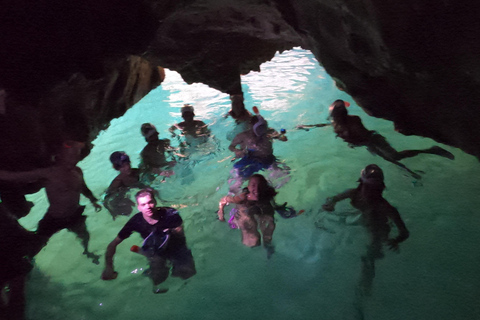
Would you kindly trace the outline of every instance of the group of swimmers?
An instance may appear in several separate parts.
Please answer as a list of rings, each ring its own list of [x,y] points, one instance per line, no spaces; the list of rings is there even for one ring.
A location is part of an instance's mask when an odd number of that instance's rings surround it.
[[[172,275],[187,279],[196,273],[193,257],[187,246],[180,215],[173,207],[157,207],[156,197],[159,193],[148,185],[159,177],[167,178],[174,174],[175,159],[167,159],[169,153],[188,160],[191,145],[206,143],[212,133],[204,122],[194,119],[194,110],[192,105],[185,105],[181,110],[184,121],[172,126],[169,130],[174,138],[178,129],[184,139],[178,148],[171,147],[169,139],[159,139],[159,134],[154,125],[148,123],[142,124],[141,131],[147,143],[141,154],[142,163],[138,169],[131,167],[129,155],[118,150],[109,156],[113,166],[119,173],[107,190],[104,205],[111,211],[114,218],[118,215],[130,215],[135,204],[139,212],[131,218],[113,241],[109,244],[105,255],[106,265],[101,278],[107,280],[115,279],[117,275],[113,266],[113,258],[117,246],[133,232],[138,232],[145,239],[142,248],[131,249],[148,257],[151,267],[151,275],[156,293],[166,292],[168,288],[160,287],[170,272],[167,261],[173,265]],[[273,153],[273,140],[286,141],[285,130],[278,132],[271,128],[255,106],[252,114],[248,113],[246,130],[238,134],[232,140],[228,149],[234,153],[236,162],[233,166],[229,194],[220,199],[218,211],[218,220],[226,221],[224,209],[227,204],[236,204],[228,220],[231,227],[240,229],[242,243],[251,248],[263,243],[269,258],[274,252],[272,239],[275,228],[275,212],[286,218],[301,214],[285,204],[280,205],[275,202],[276,191],[282,184],[273,186],[260,171],[270,172],[270,177],[282,177],[288,182],[289,168],[280,165]],[[67,141],[60,148],[52,166],[27,172],[10,172],[0,170],[0,180],[5,181],[29,183],[40,180],[46,190],[50,206],[35,233],[27,232],[25,237],[39,245],[30,247],[26,255],[31,258],[45,245],[50,237],[59,230],[66,229],[73,232],[81,239],[85,254],[97,264],[99,257],[88,250],[89,236],[85,223],[84,208],[79,203],[81,193],[90,200],[97,211],[101,209],[97,199],[84,182],[82,170],[77,166],[84,143]],[[375,259],[382,258],[382,243],[387,243],[391,249],[396,250],[399,244],[408,238],[409,233],[397,210],[383,198],[382,193],[385,187],[383,172],[379,166],[372,164],[362,170],[358,186],[327,199],[322,208],[326,211],[333,211],[337,202],[349,198],[353,207],[361,211],[371,235],[371,241],[367,254],[362,258],[364,280],[371,283]],[[410,150],[399,152],[392,148],[383,136],[364,127],[359,117],[348,115],[346,102],[337,99],[330,107],[330,123],[314,125],[299,125],[297,129],[304,129],[332,125],[335,133],[352,147],[365,146],[372,152],[399,166],[417,179],[422,177],[399,162],[403,158],[411,157],[421,153],[430,153],[453,159],[453,154],[439,147],[422,150]],[[126,199],[125,192],[133,188],[141,189],[135,196],[136,204]],[[398,230],[398,237],[390,238],[389,219],[395,224]],[[2,286],[14,283],[14,275],[0,278]],[[21,261],[31,265],[31,260],[24,260],[23,254]],[[249,183],[245,189],[241,188],[246,179]]]

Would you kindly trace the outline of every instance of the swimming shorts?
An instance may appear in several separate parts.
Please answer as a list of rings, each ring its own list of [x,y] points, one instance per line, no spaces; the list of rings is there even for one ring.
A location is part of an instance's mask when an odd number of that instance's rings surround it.
[[[255,173],[261,170],[267,169],[275,162],[275,158],[276,157],[272,156],[267,159],[262,159],[262,160],[245,156],[235,163],[233,167],[237,170],[238,174],[243,178],[247,178],[251,176]]]

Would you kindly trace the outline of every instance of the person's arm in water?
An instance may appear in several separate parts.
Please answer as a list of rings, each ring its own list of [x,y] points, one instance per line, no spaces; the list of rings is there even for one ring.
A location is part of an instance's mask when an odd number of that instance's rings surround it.
[[[311,128],[315,128],[328,126],[333,125],[330,123],[320,123],[320,124],[302,125],[300,125],[296,126],[296,129],[300,129],[308,131]]]
[[[281,132],[279,132],[272,128],[269,128],[267,132],[268,137],[271,139],[277,139],[281,141],[288,141],[288,139],[285,134],[286,134],[286,130],[285,129],[281,129]]]
[[[175,137],[176,135],[175,131],[178,129],[178,130],[182,130],[181,129],[178,125],[179,124],[175,124],[173,125],[168,129],[171,134],[172,137]]]
[[[232,142],[228,148],[229,148],[229,150],[235,153],[235,157],[238,158],[242,158],[244,155],[245,157],[246,151],[243,149],[239,149],[235,147],[238,145],[242,146],[244,139],[244,134],[242,133],[238,133],[240,134],[236,135],[232,141]]]
[[[321,207],[326,211],[334,211],[335,209],[335,204],[338,202],[348,198],[352,198],[354,195],[356,191],[356,189],[347,189],[347,190],[332,197],[327,198],[325,203]]]
[[[116,252],[116,248],[123,240],[117,236],[107,247],[107,249],[105,255],[105,267],[102,273],[101,279],[105,280],[112,280],[117,278],[118,273],[114,271],[113,258]]]
[[[204,121],[197,120],[196,127],[197,128],[196,132],[197,136],[210,136],[211,132],[209,128],[208,129],[208,125],[203,122]]]
[[[388,208],[386,208],[387,212],[386,213],[389,218],[393,221],[396,226],[398,230],[398,235],[396,238],[390,239],[388,241],[388,245],[390,249],[394,251],[398,251],[398,245],[409,237],[409,232],[405,224],[401,218],[399,213],[398,210],[389,204],[388,203]]]
[[[236,196],[226,196],[221,199],[219,203],[219,209],[217,213],[218,215],[218,219],[221,221],[225,221],[224,214],[224,207],[230,203],[239,203],[243,201],[245,199],[246,195],[245,193],[242,193]]]

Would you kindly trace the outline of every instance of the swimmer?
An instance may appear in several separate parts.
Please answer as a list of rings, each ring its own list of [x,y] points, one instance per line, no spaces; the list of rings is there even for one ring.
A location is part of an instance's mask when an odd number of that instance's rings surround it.
[[[350,147],[366,146],[368,150],[372,153],[380,156],[386,160],[395,164],[410,173],[415,179],[420,179],[421,176],[409,169],[399,161],[405,158],[410,158],[422,153],[433,154],[438,155],[453,160],[455,156],[441,147],[435,146],[428,149],[418,150],[414,150],[396,151],[387,141],[383,136],[374,131],[367,130],[363,125],[361,119],[357,116],[348,115],[345,102],[342,100],[336,100],[330,107],[330,118],[336,135],[348,143]]]
[[[87,186],[84,180],[81,168],[77,166],[84,143],[73,141],[66,141],[56,156],[54,165],[49,167],[23,172],[12,172],[0,170],[0,180],[14,182],[30,182],[41,181],[46,191],[47,197],[50,205],[46,214],[40,221],[36,232],[38,236],[42,238],[45,245],[52,235],[63,229],[67,229],[75,234],[81,239],[84,250],[83,254],[92,259],[94,263],[98,263],[98,256],[89,251],[88,247],[90,236],[87,230],[85,222],[86,217],[82,214],[85,208],[79,204],[81,194],[89,199],[97,212],[103,208],[98,204],[98,200]]]
[[[141,132],[145,139],[147,144],[141,152],[141,156],[142,162],[140,167],[146,174],[148,180],[153,181],[157,175],[168,177],[174,174],[174,172],[168,169],[174,166],[176,162],[175,160],[167,161],[165,154],[165,152],[172,150],[169,139],[159,139],[159,134],[154,125],[149,123],[144,123],[141,127]]]
[[[276,158],[273,154],[273,148],[272,139],[269,135],[269,130],[267,122],[261,115],[257,114],[250,119],[251,128],[236,135],[229,146],[229,150],[235,153],[235,159],[241,159],[235,163],[231,172],[233,177],[233,183],[230,190],[233,194],[238,193],[244,180],[256,172],[267,169],[273,171],[272,174],[279,176],[285,176],[289,174],[288,170],[281,169],[277,164]]]
[[[167,264],[168,260],[172,266],[172,276],[187,279],[196,274],[195,264],[191,252],[186,245],[186,241],[182,225],[183,221],[176,209],[168,207],[157,207],[153,189],[147,188],[139,191],[136,195],[137,207],[140,212],[133,216],[120,231],[117,236],[108,246],[105,255],[105,268],[101,276],[103,280],[111,280],[116,279],[118,274],[114,270],[113,259],[118,245],[126,239],[134,232],[138,232],[144,240],[142,248],[142,251],[148,258],[150,266],[150,276],[153,282],[154,288],[154,293],[161,293],[166,292],[169,288],[161,288],[158,286],[167,279],[170,272],[170,268]]]
[[[106,192],[104,200],[104,204],[111,214],[115,221],[116,215],[130,215],[135,204],[131,201],[127,195],[128,190],[132,188],[137,188],[141,189],[147,187],[142,183],[140,181],[140,170],[136,168],[132,168],[129,156],[124,151],[115,151],[110,155],[110,160],[114,169],[120,172],[120,173],[111,183]]]
[[[362,285],[368,292],[373,280],[374,272],[374,260],[383,257],[382,246],[385,242],[392,251],[399,251],[399,244],[404,241],[409,237],[409,233],[397,209],[392,206],[382,195],[385,188],[383,171],[376,164],[371,164],[363,169],[359,180],[359,184],[357,188],[349,189],[326,200],[322,207],[325,211],[334,211],[336,203],[349,198],[352,206],[361,211],[367,229],[368,229],[371,240],[366,254],[362,259]],[[397,228],[399,234],[394,238],[389,238],[391,229],[389,225],[389,221],[393,222]]]
[[[269,185],[264,176],[259,174],[254,174],[249,179],[248,186],[240,194],[233,196],[227,196],[222,198],[219,203],[218,218],[221,221],[225,221],[224,214],[224,207],[230,203],[236,204],[234,211],[234,221],[241,231],[242,237],[242,243],[246,246],[253,247],[261,245],[260,234],[257,229],[260,228],[263,240],[263,245],[267,250],[268,258],[274,251],[272,243],[272,238],[275,227],[274,215],[276,206],[274,198],[277,193],[273,187]]]
[[[174,125],[169,129],[169,130],[174,138],[176,135],[175,131],[178,129],[185,138],[186,139],[185,144],[189,145],[193,143],[198,144],[206,142],[206,141],[210,135],[210,131],[207,125],[203,121],[197,120],[193,120],[195,115],[193,105],[185,104],[181,109],[181,114],[184,121]]]

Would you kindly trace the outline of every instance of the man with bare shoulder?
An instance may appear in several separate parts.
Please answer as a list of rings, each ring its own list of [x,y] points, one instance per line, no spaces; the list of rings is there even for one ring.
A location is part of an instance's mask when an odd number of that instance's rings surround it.
[[[57,232],[65,228],[74,233],[81,239],[84,250],[84,254],[89,258],[93,259],[94,263],[98,264],[98,256],[88,251],[88,245],[90,236],[87,230],[85,222],[86,217],[82,214],[85,208],[79,204],[81,193],[89,199],[97,212],[102,208],[97,202],[98,200],[87,186],[84,180],[82,170],[77,166],[84,143],[73,141],[66,141],[56,156],[54,165],[49,167],[23,172],[18,172],[0,171],[0,180],[15,182],[25,182],[42,181],[50,205],[46,214],[40,221],[36,232],[38,236],[42,238],[46,244],[51,236]]]
[[[195,115],[193,105],[185,104],[181,109],[181,114],[184,121],[181,122],[170,127],[169,130],[174,138],[176,135],[175,131],[178,129],[184,137],[187,145],[195,144],[196,145],[206,142],[210,135],[210,131],[207,125],[203,121],[194,119]]]
[[[117,246],[127,238],[134,232],[138,232],[144,240],[141,248],[134,246],[130,250],[143,254],[148,258],[150,266],[150,276],[153,282],[153,293],[164,293],[169,289],[164,287],[158,287],[169,277],[170,269],[167,265],[167,261],[170,261],[172,265],[172,276],[187,279],[196,274],[195,264],[191,252],[187,247],[182,225],[183,221],[176,209],[168,207],[157,207],[153,189],[147,188],[139,191],[136,195],[137,207],[140,212],[133,216],[120,231],[117,236],[108,246],[105,255],[105,260],[106,264],[102,276],[102,280],[114,280],[117,276],[117,272],[114,271],[113,259]]]

